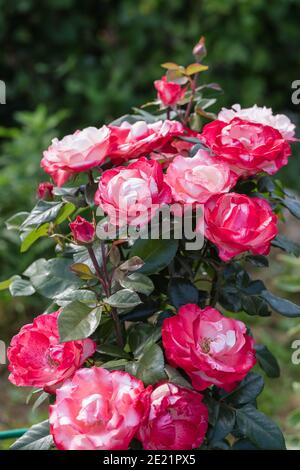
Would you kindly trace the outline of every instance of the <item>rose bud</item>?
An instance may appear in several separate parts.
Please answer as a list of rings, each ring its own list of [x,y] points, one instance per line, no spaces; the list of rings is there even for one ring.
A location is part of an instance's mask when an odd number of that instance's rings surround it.
[[[161,79],[154,82],[155,89],[158,91],[157,96],[160,101],[166,106],[173,106],[177,104],[184,96],[186,90],[177,83],[176,82],[168,81],[165,74]]]
[[[71,230],[74,239],[77,243],[81,244],[85,244],[90,243],[94,240],[95,234],[95,228],[94,224],[89,222],[81,216],[77,216],[74,222],[70,223],[69,226]]]
[[[48,182],[43,182],[39,184],[37,191],[37,198],[45,200],[50,199],[50,200],[53,199],[53,189],[54,187],[52,183]]]

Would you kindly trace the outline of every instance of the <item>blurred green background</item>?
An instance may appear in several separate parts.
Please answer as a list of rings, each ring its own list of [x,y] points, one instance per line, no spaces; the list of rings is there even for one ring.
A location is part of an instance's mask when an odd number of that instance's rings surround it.
[[[0,0],[0,42],[1,46],[0,79],[6,81],[7,105],[0,105],[0,282],[13,274],[22,272],[39,253],[46,254],[48,246],[41,243],[24,255],[18,255],[19,243],[17,235],[5,229],[4,221],[15,212],[28,209],[34,202],[36,185],[45,177],[39,167],[42,152],[54,136],[60,136],[89,125],[100,126],[125,113],[133,106],[138,106],[155,96],[153,81],[163,74],[159,64],[167,60],[185,64],[193,61],[191,50],[201,35],[205,35],[207,44],[209,72],[203,74],[203,80],[219,83],[225,92],[219,97],[217,109],[239,102],[243,107],[255,104],[270,106],[276,111],[288,114],[296,124],[300,121],[299,107],[291,102],[292,82],[300,78],[300,56],[298,48],[300,37],[300,0],[206,0],[173,0],[169,2],[161,0],[85,0],[45,0],[38,2],[31,0]],[[297,323],[275,317],[271,319],[251,320],[258,338],[267,344],[279,358],[283,371],[282,379],[268,384],[261,401],[262,408],[281,422],[292,445],[299,445],[300,418],[287,418],[290,412],[300,406],[300,398],[294,382],[300,382],[299,366],[291,365],[291,343],[300,331],[289,332]],[[0,338],[8,340],[22,324],[31,320],[33,312],[41,312],[44,306],[39,298],[20,298],[12,300],[8,293],[0,293]],[[38,419],[23,406],[24,393],[7,385],[7,381],[0,378],[0,428],[4,429],[27,424]],[[281,171],[281,178],[290,188],[300,192],[300,151],[296,149],[288,167]],[[276,252],[270,269],[266,276],[271,288],[283,291],[284,285],[275,280],[289,268],[278,262]],[[283,292],[300,302],[300,267],[294,282],[299,288]],[[299,230],[293,221],[289,220],[287,230],[291,231],[294,239],[300,241]],[[5,375],[5,368],[1,367],[0,374]]]

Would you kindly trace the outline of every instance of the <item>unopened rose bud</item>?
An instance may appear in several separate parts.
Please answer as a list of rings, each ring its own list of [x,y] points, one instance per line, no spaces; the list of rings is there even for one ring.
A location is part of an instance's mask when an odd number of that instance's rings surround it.
[[[74,222],[70,223],[69,226],[71,230],[74,240],[78,243],[90,243],[94,240],[95,234],[95,228],[94,224],[89,222],[85,219],[79,216],[78,215]]]
[[[193,50],[193,54],[197,59],[199,61],[207,55],[207,52],[205,44],[205,39],[203,35],[198,42],[194,47]]]
[[[53,199],[53,184],[49,182],[44,182],[40,183],[37,189],[37,198],[40,199]]]

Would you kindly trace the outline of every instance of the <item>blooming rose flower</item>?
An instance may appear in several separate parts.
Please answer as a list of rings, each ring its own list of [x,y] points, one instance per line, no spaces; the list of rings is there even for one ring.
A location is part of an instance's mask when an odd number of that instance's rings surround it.
[[[39,184],[37,191],[37,195],[38,199],[53,199],[53,189],[54,187],[52,183],[48,182],[43,182]]]
[[[206,407],[202,402],[202,395],[187,388],[170,383],[163,383],[144,395],[144,400],[148,402],[148,409],[138,430],[137,437],[142,443],[145,450],[189,450],[199,447],[203,441],[208,425],[208,411]]]
[[[293,140],[295,133],[295,126],[287,116],[283,114],[273,114],[272,108],[262,107],[258,107],[256,104],[252,107],[242,109],[239,104],[232,105],[232,109],[223,108],[218,115],[218,119],[227,123],[231,121],[233,118],[237,117],[243,120],[254,122],[270,126],[276,129],[280,132],[284,139],[289,140]]]
[[[178,155],[173,161],[168,168],[165,180],[172,190],[173,199],[177,202],[185,204],[201,203],[205,203],[212,195],[220,193],[226,193],[235,185],[237,178],[235,174],[231,172],[228,165],[214,157],[212,157],[204,150],[199,150],[193,158],[188,158]]]
[[[89,243],[93,241],[95,234],[95,228],[94,224],[89,222],[81,216],[77,216],[75,220],[71,223],[69,225],[70,228],[75,241],[78,243]]]
[[[54,139],[48,149],[43,154],[41,165],[45,172],[51,175],[54,181],[58,186],[62,186],[66,181],[76,173],[86,171],[101,164],[105,159],[109,150],[111,142],[111,132],[108,127],[103,126],[99,129],[93,127],[89,127],[81,131],[77,130],[74,134],[65,136],[62,140]]]
[[[113,160],[119,161],[131,159],[146,155],[154,151],[162,150],[175,138],[189,132],[177,121],[164,120],[166,121],[158,121],[149,125],[144,121],[139,121],[133,124],[124,121],[120,126],[116,126],[110,125],[109,128],[112,133],[113,145],[112,149],[110,150],[109,157]]]
[[[162,330],[163,344],[168,361],[172,366],[182,368],[190,376],[194,389],[203,390],[211,385],[215,385],[228,391],[234,390],[236,384],[242,380],[256,363],[253,338],[246,334],[246,324],[234,319],[225,317],[215,309],[211,307],[207,307],[202,310],[195,304],[187,304],[179,309],[177,315],[164,320]]]
[[[228,163],[233,171],[240,175],[245,176],[253,175],[261,172],[265,172],[269,174],[274,174],[283,166],[287,164],[291,152],[291,148],[279,131],[269,126],[243,120],[238,118],[235,118],[228,123],[218,120],[216,120],[204,126],[201,136],[202,141],[208,146],[219,159]]]
[[[93,367],[78,370],[72,378],[65,382],[61,388],[57,390],[56,401],[54,405],[50,407],[50,431],[53,436],[57,448],[61,450],[126,450],[140,423],[144,410],[140,398],[144,390],[143,382],[123,371],[109,371],[103,368]]]
[[[58,328],[58,317],[60,312],[57,311],[50,314],[41,315],[35,318],[32,324],[28,324],[22,327],[19,333],[13,337],[7,352],[9,363],[8,369],[11,373],[9,379],[14,385],[21,386],[42,387],[45,391],[52,393],[66,379],[73,375],[76,370],[82,365],[87,358],[94,354],[97,345],[90,339],[79,340],[60,343]]]
[[[172,198],[170,188],[163,180],[163,175],[162,168],[158,162],[153,160],[148,160],[143,157],[137,161],[126,166],[120,167],[105,171],[100,179],[99,186],[95,196],[95,203],[101,207],[109,216],[112,224],[118,226],[122,226],[126,224],[133,225],[143,225],[148,222],[162,204],[170,203]]]
[[[176,83],[168,80],[165,74],[161,79],[154,82],[155,89],[158,91],[157,96],[160,101],[166,106],[173,106],[177,104],[184,96],[186,90]]]
[[[234,193],[229,193],[224,195],[212,197],[205,206],[204,214],[205,220],[205,236],[218,247],[220,257],[224,262],[239,254],[248,251],[254,254],[267,255],[270,250],[270,242],[274,239],[278,232],[277,227],[277,216],[273,213],[270,205],[266,200],[255,197],[249,198],[248,196]]]

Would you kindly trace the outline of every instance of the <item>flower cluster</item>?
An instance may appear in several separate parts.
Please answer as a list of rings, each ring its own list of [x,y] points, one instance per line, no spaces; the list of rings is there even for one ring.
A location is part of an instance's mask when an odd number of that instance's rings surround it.
[[[12,339],[8,352],[10,381],[19,386],[39,387],[53,396],[50,408],[50,431],[57,448],[65,450],[127,450],[133,441],[147,450],[186,450],[208,445],[208,401],[227,398],[256,364],[255,340],[243,322],[229,316],[226,303],[218,302],[226,294],[224,268],[231,264],[231,273],[242,269],[239,261],[251,255],[267,255],[278,232],[276,211],[264,192],[256,192],[258,178],[276,173],[286,163],[291,153],[290,142],[294,140],[294,127],[287,117],[273,114],[270,109],[256,107],[243,109],[238,105],[222,110],[214,121],[196,131],[189,128],[191,107],[197,91],[193,77],[206,68],[198,62],[185,68],[171,63],[171,71],[155,82],[161,115],[145,121],[137,119],[120,121],[99,128],[89,127],[59,140],[55,139],[44,153],[41,165],[59,187],[82,172],[88,182],[78,188],[54,188],[52,183],[42,182],[37,190],[39,208],[22,223],[32,228],[37,213],[45,208],[48,212],[43,227],[57,244],[58,264],[42,259],[26,271],[34,290],[43,293],[50,281],[46,295],[58,305],[58,311],[38,316]],[[196,231],[202,231],[205,239],[204,249],[193,258],[181,248],[166,261],[162,250],[153,243],[148,252],[142,247],[131,255],[131,242],[122,236],[110,243],[97,239],[95,206],[101,208],[104,221],[121,230],[125,226],[145,227],[163,206],[174,204],[192,212]],[[195,279],[201,262],[211,288],[203,300]],[[67,236],[55,228],[69,217]],[[245,178],[254,181],[255,191],[244,192]],[[205,49],[203,37],[195,54],[198,59]],[[245,292],[250,281],[247,273],[240,271],[245,287]],[[147,298],[155,289],[155,300],[148,310]],[[197,220],[195,208],[203,204],[204,214]],[[133,312],[134,308],[144,303],[147,309]],[[56,207],[55,197],[62,194],[63,198]],[[39,270],[47,265],[41,281]],[[171,291],[177,282],[180,286],[175,294]],[[250,302],[264,301],[255,297],[256,290]],[[138,271],[144,263],[147,269]],[[152,280],[148,275],[159,274]],[[256,396],[249,403],[253,406]]]

